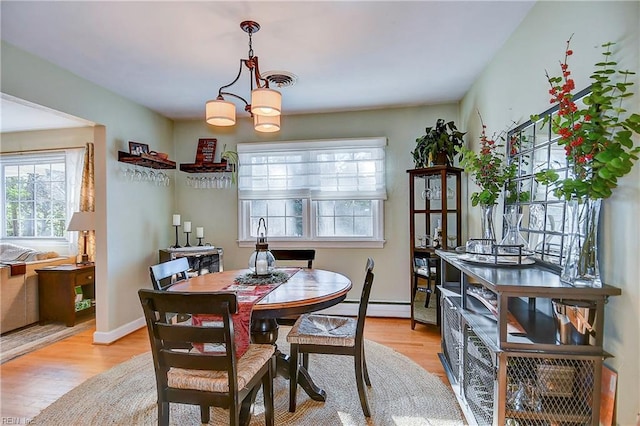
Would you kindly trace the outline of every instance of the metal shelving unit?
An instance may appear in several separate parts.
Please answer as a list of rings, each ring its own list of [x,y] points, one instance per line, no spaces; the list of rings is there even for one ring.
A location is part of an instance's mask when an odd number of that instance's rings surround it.
[[[541,265],[506,267],[475,265],[459,259],[459,254],[439,250],[435,253],[441,258],[441,270],[446,271],[447,264],[459,271],[462,277],[455,288],[443,273],[441,281],[443,332],[441,359],[467,418],[471,424],[566,425],[599,425],[602,361],[610,355],[603,349],[604,305],[608,297],[621,295],[620,289],[606,285],[601,288],[578,288],[561,282],[557,274]],[[553,315],[551,303],[552,299],[587,301],[592,304],[597,319],[592,326],[592,335],[588,344],[582,345],[560,344],[556,338],[556,321]],[[468,295],[468,289],[474,285],[495,295],[498,317],[476,298]],[[509,332],[508,322],[518,321],[522,332]]]

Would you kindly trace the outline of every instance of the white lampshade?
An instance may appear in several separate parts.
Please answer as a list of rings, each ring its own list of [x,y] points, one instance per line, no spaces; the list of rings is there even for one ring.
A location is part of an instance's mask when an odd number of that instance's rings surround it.
[[[70,231],[89,231],[95,229],[94,220],[94,212],[75,212],[72,217],[69,223],[67,230]]]
[[[236,109],[235,104],[219,99],[211,100],[206,103],[206,123],[217,126],[233,126],[236,122]]]
[[[265,116],[254,114],[254,128],[256,131],[268,133],[269,132],[276,132],[280,130],[280,116]]]
[[[251,100],[251,109],[253,114],[268,116],[276,116],[281,114],[281,103],[282,97],[279,91],[266,88],[259,88],[252,91]]]

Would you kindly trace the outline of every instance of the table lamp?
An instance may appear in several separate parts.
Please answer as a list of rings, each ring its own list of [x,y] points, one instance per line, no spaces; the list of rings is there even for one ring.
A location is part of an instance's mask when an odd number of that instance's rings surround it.
[[[84,252],[82,255],[80,264],[84,265],[86,264],[90,264],[88,257],[87,250],[87,235],[89,231],[94,230],[94,212],[75,212],[72,217],[69,223],[67,230],[70,231],[82,231],[84,239]]]

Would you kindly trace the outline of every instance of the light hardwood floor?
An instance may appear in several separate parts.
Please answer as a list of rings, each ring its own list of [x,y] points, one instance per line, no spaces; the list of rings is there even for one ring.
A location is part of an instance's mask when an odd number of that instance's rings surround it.
[[[92,345],[93,330],[89,330],[8,362],[0,366],[1,393],[0,420],[3,424],[26,424],[42,410],[66,393],[89,378],[150,349],[146,329],[141,329],[109,345]],[[440,336],[438,327],[429,325],[416,325],[416,330],[411,330],[409,319],[367,318],[364,337],[394,349],[410,358],[428,371],[438,376],[448,385],[445,373],[437,355],[440,350]]]

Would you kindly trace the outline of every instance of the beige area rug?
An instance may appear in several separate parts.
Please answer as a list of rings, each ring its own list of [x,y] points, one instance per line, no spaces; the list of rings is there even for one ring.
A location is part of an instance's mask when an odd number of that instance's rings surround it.
[[[426,293],[421,292],[417,292],[413,302],[414,306],[414,318],[420,321],[433,324],[436,324],[437,320],[436,299],[437,295],[433,294],[431,295],[428,308],[425,308],[424,306],[426,299]]]
[[[327,401],[323,403],[311,400],[300,387],[298,393],[298,406],[295,413],[288,412],[288,380],[278,376],[274,381],[276,425],[386,425],[402,426],[425,425],[465,425],[453,392],[439,378],[427,372],[405,356],[375,342],[367,341],[365,346],[370,378],[372,386],[367,390],[372,416],[367,420],[362,413],[355,383],[353,358],[344,356],[310,355],[310,373],[316,383],[327,392]],[[147,352],[88,380],[62,397],[39,414],[29,425],[157,425],[156,389],[151,354]],[[179,404],[170,404],[170,425],[200,425],[199,407]],[[251,425],[264,425],[262,394],[260,390],[254,407]],[[228,411],[213,408],[210,425],[228,425]],[[289,348],[282,336],[278,342],[279,347],[286,352]]]
[[[69,337],[85,330],[95,328],[95,318],[88,316],[82,319],[72,327],[68,327],[62,323],[51,323],[41,326],[37,324],[18,331],[8,333],[0,337],[0,364]]]

